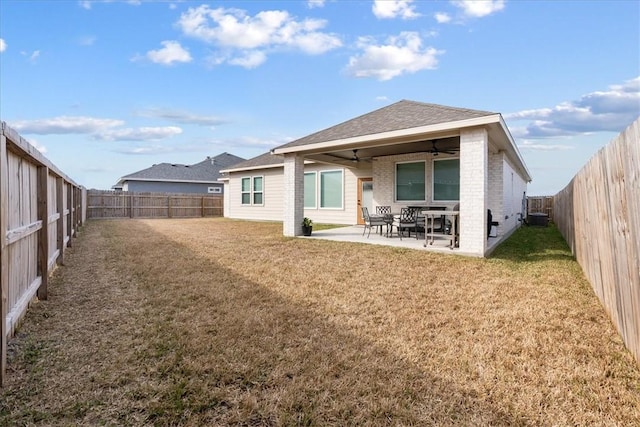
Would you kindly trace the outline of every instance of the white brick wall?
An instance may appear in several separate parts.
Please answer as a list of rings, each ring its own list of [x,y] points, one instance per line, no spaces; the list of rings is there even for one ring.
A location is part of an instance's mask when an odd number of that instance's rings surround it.
[[[486,220],[487,216],[488,166],[488,135],[484,128],[462,130],[460,137],[460,205],[461,212],[460,217],[460,251],[480,256],[484,256],[487,246],[487,229]]]
[[[500,225],[497,227],[498,235],[501,235],[504,224],[504,203],[503,192],[505,188],[504,173],[504,154],[501,152],[497,153],[490,153],[488,159],[488,204],[487,209],[492,210],[493,221],[499,222]]]
[[[432,192],[433,156],[425,153],[413,153],[376,158],[373,163],[374,201],[374,206],[383,205],[390,205],[394,211],[399,211],[401,207],[405,207],[408,202],[395,202],[395,166],[397,162],[420,161],[425,161],[425,177],[426,193],[425,200],[415,202],[416,205],[432,205],[453,207],[456,202],[451,203],[447,202],[434,202]],[[437,159],[445,159],[451,157],[457,157],[444,154],[440,154]]]
[[[283,234],[290,237],[297,236],[302,234],[302,220],[304,216],[304,158],[295,154],[286,154],[284,160],[284,175],[283,186],[285,190],[284,195],[284,203]]]

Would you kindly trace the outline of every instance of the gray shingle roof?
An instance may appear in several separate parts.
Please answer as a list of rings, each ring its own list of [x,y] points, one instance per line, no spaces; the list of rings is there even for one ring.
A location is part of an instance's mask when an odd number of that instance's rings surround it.
[[[242,158],[225,152],[217,156],[205,159],[204,161],[192,165],[188,165],[164,163],[154,165],[151,167],[122,177],[119,181],[134,180],[180,181],[214,182],[219,180],[220,176],[220,170],[227,168],[245,160]]]
[[[247,169],[263,167],[274,166],[282,166],[284,163],[284,157],[281,155],[274,155],[268,152],[255,157],[239,163],[235,164],[231,167],[225,169]]]
[[[451,122],[497,114],[492,112],[452,107],[406,100],[402,100],[390,105],[304,137],[278,147],[277,148],[291,147],[337,140],[365,135],[369,135],[405,129]]]

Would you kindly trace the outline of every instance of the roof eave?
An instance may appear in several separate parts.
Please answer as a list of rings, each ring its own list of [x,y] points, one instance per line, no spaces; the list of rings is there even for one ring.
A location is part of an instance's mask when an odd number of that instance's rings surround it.
[[[279,168],[284,168],[284,161],[281,162],[267,165],[251,166],[244,167],[240,168],[221,170],[220,172],[225,174],[232,173],[242,172],[256,170],[272,169]],[[313,164],[318,162],[311,160],[305,159],[304,164]]]
[[[522,171],[526,174],[525,178],[527,182],[531,182],[532,180],[531,174],[527,167],[521,154],[501,114],[500,117],[499,123],[501,127],[503,132],[506,136],[509,141],[515,155],[519,163],[522,168]]]
[[[285,154],[305,152],[317,150],[330,149],[362,143],[405,138],[414,135],[437,134],[463,128],[479,126],[497,123],[501,120],[500,114],[492,114],[486,116],[425,126],[397,130],[374,134],[363,135],[355,137],[341,139],[288,147],[278,147],[272,150],[272,154]]]

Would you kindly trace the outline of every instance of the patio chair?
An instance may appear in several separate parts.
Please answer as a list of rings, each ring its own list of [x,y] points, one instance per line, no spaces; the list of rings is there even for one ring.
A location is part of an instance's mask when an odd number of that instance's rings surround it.
[[[391,214],[391,206],[376,206],[376,215],[380,215],[382,216]]]
[[[450,219],[446,219],[443,232],[448,235],[452,235],[452,230],[455,229],[458,236],[460,231],[459,226],[459,216],[454,216],[453,221]],[[460,206],[459,202],[453,206],[452,211],[459,211]]]
[[[394,221],[392,226],[396,226],[398,230],[398,234],[401,240],[403,234],[406,229],[410,238],[412,229],[416,234],[416,239],[419,237],[417,236],[418,230],[418,215],[419,209],[414,207],[406,207],[401,209],[401,213],[399,217]]]
[[[365,224],[363,232],[363,237],[367,229],[369,229],[369,233],[366,238],[369,238],[372,227],[376,227],[380,229],[380,234],[382,234],[382,227],[388,224],[385,220],[384,216],[380,215],[370,215],[367,207],[362,207],[362,214]]]

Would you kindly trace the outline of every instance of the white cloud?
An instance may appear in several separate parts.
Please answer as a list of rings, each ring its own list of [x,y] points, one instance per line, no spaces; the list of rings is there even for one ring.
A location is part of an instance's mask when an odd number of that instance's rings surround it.
[[[192,124],[204,126],[216,126],[222,124],[228,123],[229,121],[220,117],[214,116],[210,116],[198,115],[186,112],[167,109],[148,109],[140,112],[139,115],[145,117],[159,118],[185,124]]]
[[[180,45],[180,43],[176,41],[161,41],[163,48],[147,52],[146,56],[151,62],[167,65],[171,65],[178,62],[186,63],[192,60],[190,53]]]
[[[395,19],[393,18],[412,19],[421,16],[415,10],[415,6],[412,4],[414,0],[374,0],[372,10],[375,16],[379,19]]]
[[[79,1],[78,2],[79,6],[87,10],[91,10],[93,4],[96,3],[104,3],[102,4],[110,3],[114,3],[120,1],[118,0],[81,0]],[[142,0],[126,0],[125,3],[136,6],[138,6],[142,4]]]
[[[46,146],[42,145],[38,140],[33,139],[29,139],[28,142],[40,152],[43,154],[47,154],[47,150]]]
[[[40,51],[38,50],[36,50],[30,53],[23,51],[19,53],[23,56],[29,57],[28,58],[28,59],[31,63],[35,63],[39,57],[40,55]]]
[[[234,145],[237,145],[243,147],[260,147],[271,148],[290,142],[293,138],[280,137],[272,139],[265,139],[253,137],[245,136],[233,140]]]
[[[169,126],[165,127],[145,127],[135,128],[113,129],[109,129],[98,132],[93,135],[93,139],[107,141],[155,141],[168,138],[182,133],[182,129],[174,126]]]
[[[397,36],[390,37],[385,44],[379,45],[368,38],[361,38],[357,45],[363,50],[362,54],[351,57],[346,69],[347,73],[353,76],[363,78],[372,77],[382,81],[388,80],[406,73],[414,73],[421,70],[436,68],[438,62],[437,56],[445,52],[431,47],[423,48],[420,36],[414,32],[404,32]]]
[[[4,52],[6,50],[7,46],[7,45],[4,39],[0,38],[0,52]]]
[[[62,116],[49,119],[29,120],[18,121],[11,123],[11,126],[18,131],[27,134],[91,134],[106,129],[123,125],[124,121],[112,119],[102,119],[79,116]]]
[[[322,54],[343,44],[335,35],[319,31],[327,25],[326,20],[312,19],[296,20],[285,11],[263,11],[253,16],[247,15],[245,11],[239,9],[211,8],[205,4],[196,8],[191,8],[180,16],[177,25],[184,34],[218,47],[222,51],[215,54],[212,63],[220,63],[225,62],[250,68],[255,67],[266,61],[267,54],[279,49],[290,49],[313,55]]]
[[[611,85],[607,91],[597,91],[582,96],[578,101],[564,102],[553,107],[521,111],[505,115],[505,119],[517,121],[530,121],[526,128],[514,132],[514,136],[533,138],[541,138],[568,135],[586,134],[605,131],[619,132],[623,130],[640,116],[640,76],[627,81],[620,85]]]
[[[242,54],[229,59],[228,58],[228,63],[232,65],[236,65],[241,66],[248,69],[255,68],[264,63],[267,58],[265,53],[261,51],[246,51],[242,53]]]
[[[307,1],[307,5],[310,9],[313,8],[320,8],[324,7],[325,4],[325,0],[309,0]]]
[[[539,151],[562,151],[571,150],[575,148],[574,146],[561,144],[548,144],[526,140],[525,140],[518,144],[519,148],[524,150]]]
[[[96,39],[96,37],[94,36],[84,36],[79,39],[78,42],[81,46],[90,46],[94,44]]]
[[[438,23],[442,24],[451,22],[451,18],[447,13],[443,12],[438,12],[434,14],[434,17]]]
[[[505,4],[505,0],[454,0],[450,2],[458,8],[462,10],[465,16],[477,18],[484,17],[504,9]]]

